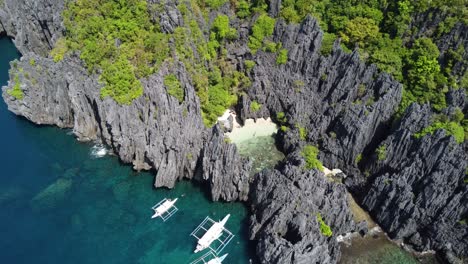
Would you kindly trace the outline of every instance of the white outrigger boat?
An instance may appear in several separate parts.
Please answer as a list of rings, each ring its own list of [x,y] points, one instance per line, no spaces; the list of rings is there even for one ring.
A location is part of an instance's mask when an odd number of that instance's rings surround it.
[[[223,232],[224,228],[224,226],[228,220],[231,214],[227,214],[220,222],[215,222],[198,241],[198,243],[194,252],[196,253],[205,249],[209,247],[213,241],[214,241],[220,238]]]
[[[154,211],[154,213],[151,218],[155,218],[160,217],[165,221],[169,218],[178,210],[174,205],[178,199],[179,198],[177,198],[173,200],[169,199],[164,199],[157,204],[152,207]]]
[[[226,254],[220,257],[217,257],[208,261],[208,262],[205,263],[208,264],[222,264],[222,261],[226,258],[228,254]]]

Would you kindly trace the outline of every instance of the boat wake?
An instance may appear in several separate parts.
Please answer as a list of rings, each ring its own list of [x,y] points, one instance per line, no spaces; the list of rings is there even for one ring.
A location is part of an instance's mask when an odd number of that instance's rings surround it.
[[[91,149],[91,156],[94,158],[99,158],[103,157],[108,154],[109,154],[109,152],[105,147],[103,144],[95,144]]]

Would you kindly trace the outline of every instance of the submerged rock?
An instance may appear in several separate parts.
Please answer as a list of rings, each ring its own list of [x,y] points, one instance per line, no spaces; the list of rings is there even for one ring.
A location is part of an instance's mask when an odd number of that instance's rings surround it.
[[[57,205],[57,204],[66,200],[68,194],[72,186],[73,180],[66,178],[61,178],[56,181],[41,191],[31,200],[31,204],[32,208],[37,210],[50,209]]]

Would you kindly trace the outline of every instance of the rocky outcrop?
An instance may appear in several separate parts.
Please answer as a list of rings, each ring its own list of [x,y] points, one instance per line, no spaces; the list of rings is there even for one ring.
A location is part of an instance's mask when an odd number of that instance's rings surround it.
[[[392,238],[402,238],[419,250],[426,250],[433,249],[463,257],[468,255],[468,228],[458,222],[468,216],[468,185],[464,183],[465,171],[468,165],[468,158],[466,152],[466,144],[457,144],[452,136],[447,136],[443,130],[438,130],[433,134],[417,139],[413,135],[429,124],[432,114],[429,106],[420,106],[414,103],[408,110],[393,132],[381,144],[386,146],[385,157],[380,159],[374,154],[363,168],[369,173],[369,179],[365,179],[360,175],[354,175],[348,178],[347,184],[354,192],[363,205]]]
[[[203,180],[209,181],[212,197],[212,199],[216,201],[221,199],[227,201],[236,201],[234,200],[246,201],[248,197],[249,183],[249,175],[251,168],[251,163],[248,159],[240,157],[234,144],[228,144],[220,125],[213,126],[212,132],[205,145],[202,156],[202,174]]]
[[[301,169],[301,159],[294,157],[279,169],[273,170],[265,170],[259,173],[252,184],[250,195],[250,199],[253,215],[250,220],[250,238],[258,241],[256,251],[261,263],[336,263],[340,256],[339,246],[336,237],[356,229],[347,202],[347,193],[344,185],[330,182],[325,178],[324,174],[316,170],[308,171]],[[326,224],[330,226],[333,234],[330,238],[320,232],[320,224],[317,219],[317,214],[321,214]]]
[[[10,82],[9,87],[5,87],[3,95],[11,111],[27,118],[37,124],[55,125],[73,128],[74,134],[81,140],[101,140],[110,146],[123,162],[132,163],[137,170],[155,168],[157,172],[155,186],[173,187],[177,180],[183,178],[192,178],[203,143],[205,128],[201,119],[199,103],[182,64],[164,65],[158,73],[142,80],[145,93],[131,105],[119,105],[110,98],[101,99],[99,91],[100,86],[97,76],[90,76],[77,59],[68,58],[58,63],[44,57],[28,54],[21,58],[12,74],[12,81],[17,75],[25,98],[18,100],[6,94],[6,90],[10,89],[14,82]],[[172,72],[185,84],[185,100],[180,105],[176,98],[168,95],[163,84],[163,77]],[[30,64],[31,58],[35,61],[35,65]]]
[[[55,42],[63,35],[63,20],[61,15],[64,8],[64,0],[43,0],[39,1],[33,0],[2,0],[3,5],[0,8],[0,34],[2,30],[9,36],[13,38],[15,45],[22,54],[32,52],[45,57],[53,47]]]
[[[306,19],[300,26],[277,23],[273,39],[288,49],[290,57],[285,65],[276,66],[275,54],[260,51],[255,58],[257,64],[252,72],[253,86],[242,100],[239,108],[241,118],[273,115],[283,111],[286,117],[276,120],[289,128],[279,136],[284,152],[295,152],[305,144],[317,144],[321,150],[320,158],[327,167],[340,168],[351,177],[346,182],[360,202],[393,238],[402,238],[419,250],[435,249],[448,255],[467,256],[467,227],[458,222],[467,216],[466,185],[464,181],[467,157],[466,146],[457,144],[452,137],[446,135],[441,131],[421,139],[415,139],[412,135],[430,124],[433,114],[428,107],[413,106],[397,127],[392,129],[392,117],[401,99],[402,86],[386,74],[379,74],[375,67],[363,65],[357,53],[347,54],[340,50],[336,42],[331,55],[327,57],[320,56],[321,34],[314,20]],[[448,93],[448,103],[466,110],[464,91],[454,91]],[[379,144],[387,145],[387,158],[379,162],[374,152]],[[262,109],[256,113],[249,111],[252,100],[262,104]],[[307,136],[301,139],[300,128],[307,130]],[[282,243],[275,240],[273,247]],[[367,162],[358,163],[363,157]]]
[[[253,86],[248,91],[248,98],[243,98],[240,114],[243,120],[247,115],[256,117],[284,112],[287,121],[278,120],[291,128],[284,137],[283,148],[287,153],[299,149],[305,140],[299,140],[297,127],[304,127],[307,132],[306,140],[320,145],[322,151],[321,158],[328,167],[341,168],[351,172],[354,168],[354,161],[375,138],[382,133],[401,100],[402,86],[386,74],[379,74],[375,66],[367,66],[360,60],[357,52],[348,55],[340,49],[337,42],[331,55],[327,57],[320,56],[322,34],[316,21],[309,17],[300,25],[287,25],[282,22],[277,23],[273,39],[289,50],[289,58],[287,64],[277,66],[275,54],[260,51],[256,58],[257,64],[252,72]],[[249,106],[253,99],[263,105],[263,110],[252,113]]]

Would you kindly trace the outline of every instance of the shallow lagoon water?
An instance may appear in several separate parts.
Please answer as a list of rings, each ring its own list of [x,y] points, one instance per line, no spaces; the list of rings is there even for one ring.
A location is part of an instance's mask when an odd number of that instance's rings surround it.
[[[196,239],[190,236],[191,231],[208,215],[217,220],[230,213],[231,217],[226,225],[236,236],[222,253],[230,253],[225,263],[249,263],[250,255],[247,235],[247,210],[241,203],[214,203],[209,201],[204,190],[188,182],[181,182],[172,190],[152,188],[153,175],[149,173],[137,173],[128,166],[120,164],[116,157],[107,155],[100,158],[92,144],[79,143],[67,131],[52,127],[37,126],[7,111],[5,103],[1,100],[0,113],[1,134],[0,138],[2,171],[0,177],[0,263],[182,263],[188,263],[202,254],[192,254],[196,244]],[[152,212],[151,207],[164,197],[180,197],[176,205],[180,210],[166,222],[151,219]],[[0,85],[5,85],[8,79],[8,62],[19,56],[10,40],[3,37],[0,41]]]

